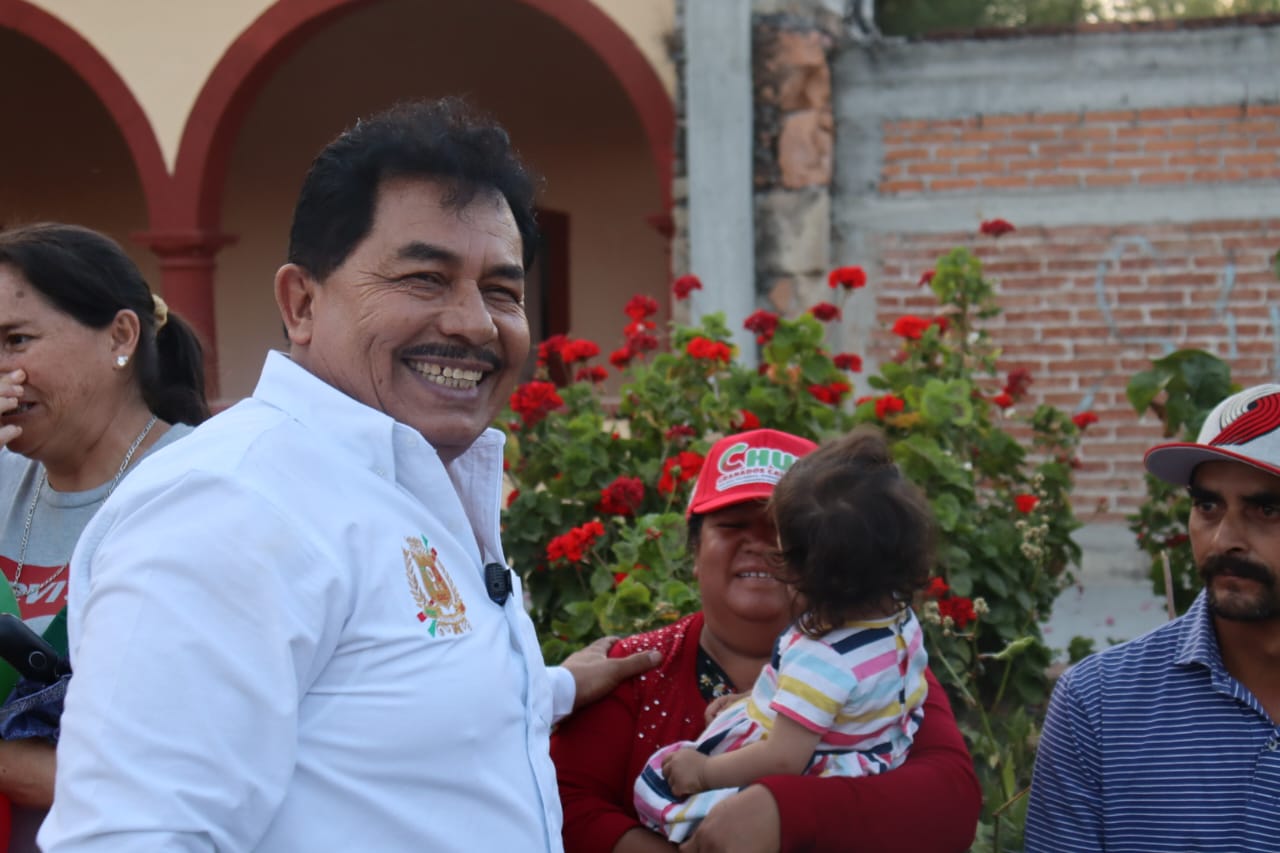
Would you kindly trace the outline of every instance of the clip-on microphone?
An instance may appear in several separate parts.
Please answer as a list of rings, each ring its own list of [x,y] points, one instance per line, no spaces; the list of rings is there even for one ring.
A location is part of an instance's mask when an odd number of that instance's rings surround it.
[[[486,590],[490,599],[499,606],[503,606],[513,590],[510,571],[505,565],[495,562],[487,564],[484,568]]]

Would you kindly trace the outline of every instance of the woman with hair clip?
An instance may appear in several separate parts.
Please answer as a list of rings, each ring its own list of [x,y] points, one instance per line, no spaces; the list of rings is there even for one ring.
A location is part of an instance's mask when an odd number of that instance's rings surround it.
[[[115,242],[87,228],[58,224],[37,224],[0,232],[0,569],[12,588],[24,622],[65,655],[65,620],[57,618],[66,605],[68,564],[81,531],[120,481],[147,455],[185,435],[210,415],[204,394],[202,349],[193,331],[153,293],[135,265]],[[9,726],[0,742],[0,791],[13,805],[10,852],[35,850],[35,833],[53,798],[56,724],[49,736],[32,736]]]

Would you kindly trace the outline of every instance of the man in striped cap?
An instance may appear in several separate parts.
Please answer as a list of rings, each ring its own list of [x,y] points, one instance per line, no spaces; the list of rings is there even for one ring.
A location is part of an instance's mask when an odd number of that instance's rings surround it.
[[[1157,478],[1187,488],[1193,502],[1187,532],[1204,588],[1187,613],[1146,635],[1086,659],[1063,675],[1054,691],[1039,746],[1027,820],[1026,851],[1247,851],[1276,849],[1280,827],[1280,385],[1260,385],[1230,396],[1211,411],[1194,443],[1167,443],[1152,448],[1145,457],[1146,468]]]

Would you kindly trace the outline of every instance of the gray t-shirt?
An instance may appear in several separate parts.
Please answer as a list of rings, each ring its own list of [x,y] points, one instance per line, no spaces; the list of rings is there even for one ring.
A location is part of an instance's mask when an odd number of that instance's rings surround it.
[[[55,615],[66,605],[68,564],[80,534],[104,501],[110,488],[110,481],[96,488],[79,492],[57,492],[46,482],[35,505],[21,578],[15,592],[24,621],[38,633],[42,634]],[[27,458],[0,447],[0,570],[9,582],[13,583],[27,516],[41,478],[41,465]],[[173,426],[126,471],[126,476],[148,455],[190,433],[194,427],[178,424]]]
[[[42,633],[67,601],[67,566],[80,534],[106,499],[111,485],[109,481],[96,488],[79,492],[58,492],[45,483],[34,511],[20,584],[26,585],[30,592],[17,597],[23,620],[38,633]],[[0,570],[9,582],[13,583],[27,516],[41,478],[41,465],[27,458],[0,447]],[[9,853],[36,853],[35,837],[46,813],[45,809],[13,807]],[[195,427],[176,423],[153,445],[130,465],[126,477],[150,454],[191,433]]]

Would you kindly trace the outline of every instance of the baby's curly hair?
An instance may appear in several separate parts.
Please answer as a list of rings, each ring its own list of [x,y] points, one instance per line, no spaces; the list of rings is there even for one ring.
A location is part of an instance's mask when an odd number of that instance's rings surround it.
[[[778,531],[786,579],[808,603],[799,626],[809,636],[820,636],[871,609],[906,606],[914,592],[926,584],[933,564],[935,524],[927,502],[920,490],[904,478],[894,461],[881,431],[865,425],[827,443],[795,462],[777,485],[768,504]]]

